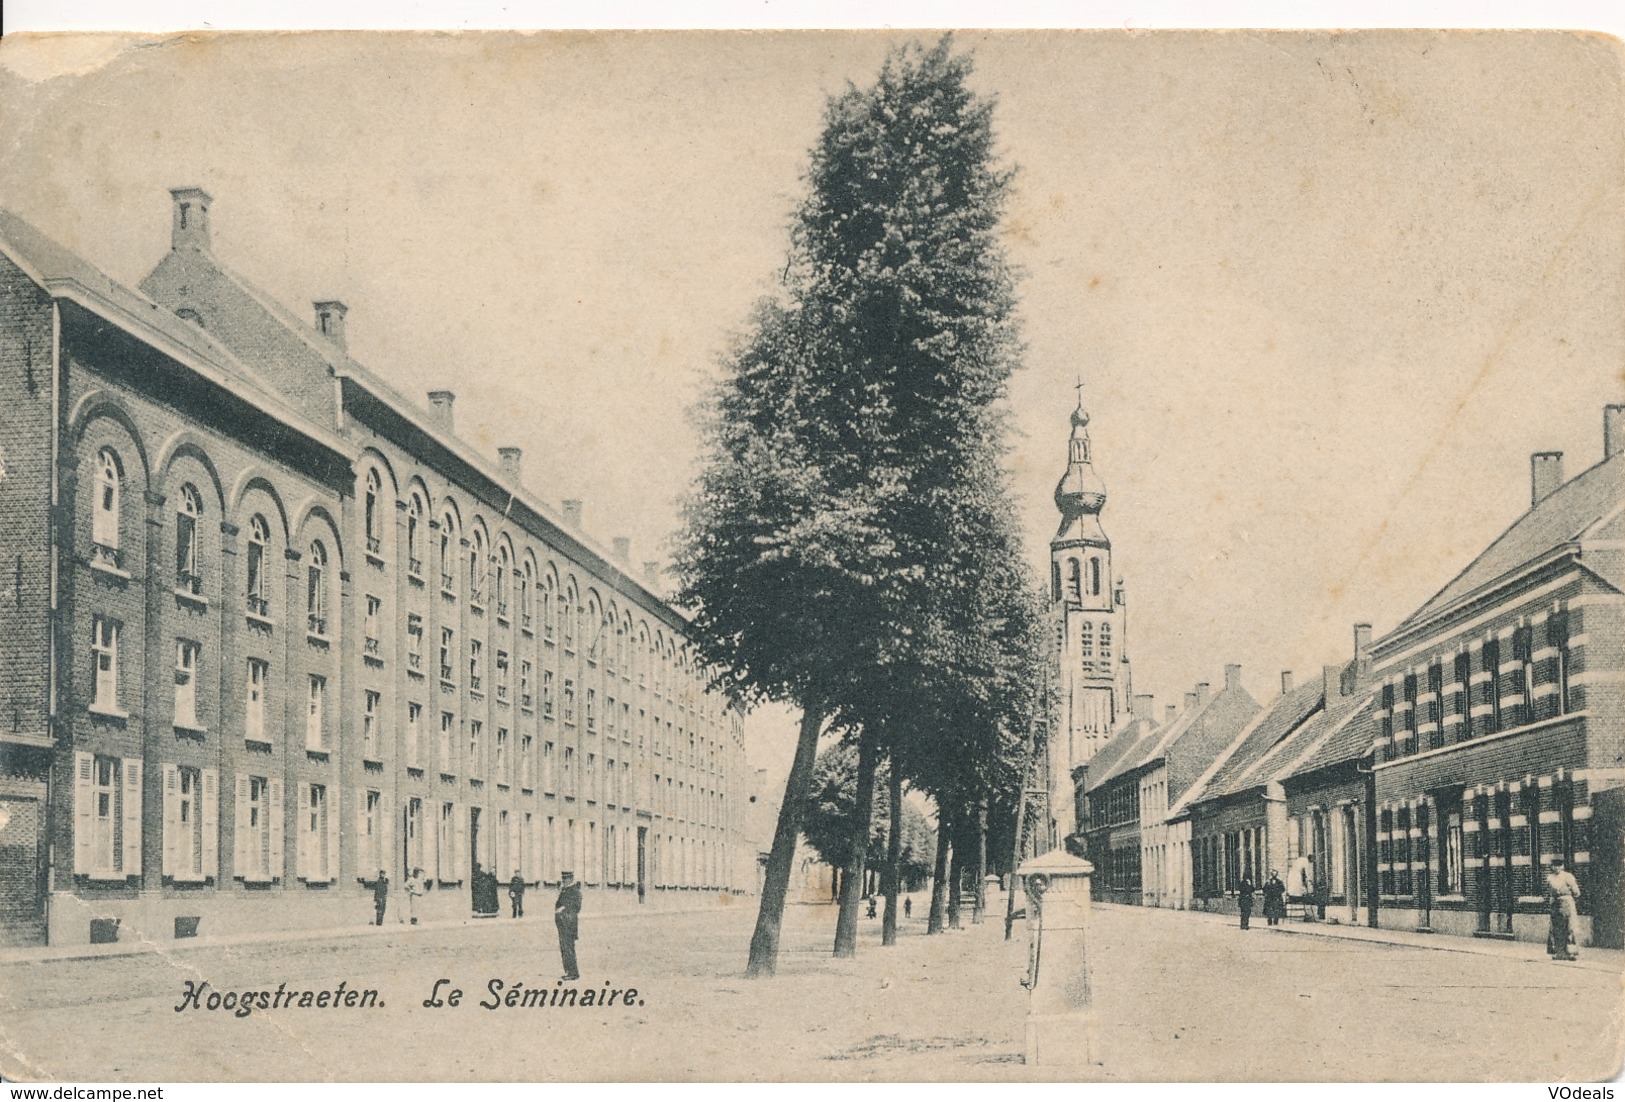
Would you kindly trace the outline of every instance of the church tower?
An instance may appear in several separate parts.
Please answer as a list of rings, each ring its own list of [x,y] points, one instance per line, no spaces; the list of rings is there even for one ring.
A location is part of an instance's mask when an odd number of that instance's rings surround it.
[[[1072,413],[1067,467],[1053,495],[1062,520],[1051,544],[1050,602],[1054,671],[1056,734],[1050,745],[1051,774],[1067,795],[1057,819],[1068,818],[1073,771],[1087,763],[1118,727],[1127,722],[1132,690],[1126,651],[1124,590],[1113,572],[1110,542],[1101,525],[1101,514],[1107,499],[1105,487],[1092,464],[1088,414],[1083,407],[1080,383],[1078,407]]]

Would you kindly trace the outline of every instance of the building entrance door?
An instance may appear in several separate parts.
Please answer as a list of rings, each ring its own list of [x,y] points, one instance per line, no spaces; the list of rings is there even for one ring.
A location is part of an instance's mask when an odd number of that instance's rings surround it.
[[[1359,833],[1358,829],[1359,817],[1358,804],[1344,805],[1341,811],[1343,819],[1342,833],[1343,849],[1343,890],[1347,906],[1349,923],[1357,923],[1360,896]]]
[[[38,798],[0,796],[0,945],[39,945],[45,942],[42,869],[43,801]]]
[[[479,859],[480,849],[479,843],[481,807],[470,807],[468,812],[469,822],[467,839],[469,848],[467,857],[472,908],[477,913],[483,910],[484,871]]]

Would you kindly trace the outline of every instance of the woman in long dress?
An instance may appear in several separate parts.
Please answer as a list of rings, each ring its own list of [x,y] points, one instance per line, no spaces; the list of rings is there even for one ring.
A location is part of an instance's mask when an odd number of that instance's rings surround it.
[[[1576,949],[1577,901],[1580,895],[1580,888],[1574,876],[1565,869],[1563,858],[1552,858],[1546,878],[1550,911],[1550,929],[1548,941],[1548,952],[1555,961],[1571,961],[1579,959]]]

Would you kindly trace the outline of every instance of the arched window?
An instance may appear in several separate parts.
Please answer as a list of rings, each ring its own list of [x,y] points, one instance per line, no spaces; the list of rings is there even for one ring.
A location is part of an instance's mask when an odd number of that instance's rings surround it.
[[[1094,627],[1092,621],[1082,621],[1080,628],[1080,655],[1083,671],[1087,674],[1093,674],[1095,666]]]
[[[264,516],[256,514],[250,521],[247,551],[247,586],[246,599],[248,613],[265,618],[269,615],[268,587],[265,568],[266,550],[269,543],[270,528]]]
[[[559,601],[559,613],[561,630],[563,634],[563,645],[568,650],[574,650],[578,615],[576,610],[573,590],[561,590]]]
[[[1052,562],[1052,600],[1057,601],[1061,600],[1062,594],[1062,581],[1061,570],[1059,562]]]
[[[556,607],[553,591],[554,582],[551,576],[544,579],[540,602],[542,607],[544,638],[551,642],[555,636]]]
[[[93,543],[112,552],[120,546],[121,476],[117,457],[112,450],[103,448],[99,453],[97,464],[97,479],[93,517]]]
[[[1073,558],[1068,560],[1067,595],[1070,600],[1077,601],[1081,600],[1081,567],[1079,559]]]
[[[381,477],[376,469],[370,469],[367,476],[364,507],[367,550],[370,554],[377,555],[381,554],[382,542],[382,519],[380,515],[381,495]]]
[[[414,492],[410,498],[407,519],[407,549],[409,574],[415,577],[422,577],[422,545],[423,504],[420,497]]]
[[[1105,666],[1110,663],[1112,655],[1112,631],[1110,622],[1103,622],[1100,627],[1099,638],[1099,655],[1102,665]]]
[[[498,617],[507,617],[509,610],[509,603],[508,584],[510,573],[510,556],[507,548],[504,544],[499,551],[495,582],[495,596]]]
[[[176,534],[176,588],[196,595],[202,592],[199,553],[199,523],[203,510],[201,497],[194,486],[186,484],[181,489],[177,511]]]
[[[519,597],[518,602],[522,628],[529,630],[533,625],[533,616],[532,595],[534,582],[531,564],[527,561],[524,565],[518,579]]]
[[[1090,557],[1090,595],[1099,597],[1101,590],[1101,565],[1099,557]]]
[[[470,583],[469,600],[471,604],[482,604],[485,596],[484,592],[488,567],[483,533],[476,529],[469,549],[469,579]]]
[[[454,518],[449,512],[442,518],[440,537],[440,565],[442,590],[447,594],[454,595],[456,590],[457,571],[456,567],[458,543],[457,526]]]
[[[327,557],[323,544],[318,540],[309,545],[307,575],[307,609],[308,631],[312,634],[323,636],[327,635],[327,610],[328,606],[326,577]]]

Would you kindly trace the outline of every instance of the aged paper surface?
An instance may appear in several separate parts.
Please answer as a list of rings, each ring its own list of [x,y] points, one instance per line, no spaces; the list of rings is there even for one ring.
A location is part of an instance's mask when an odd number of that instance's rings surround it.
[[[1159,817],[1137,810],[1136,836],[1069,810],[1069,781],[1044,794],[1097,866],[1087,956],[1092,1000],[1075,1059],[1030,1063],[1027,927],[1005,941],[1006,894],[990,893],[988,920],[926,936],[931,885],[917,886],[895,947],[864,917],[855,960],[832,960],[828,870],[804,849],[795,867],[778,976],[743,978],[760,882],[794,742],[795,715],[767,708],[748,717],[724,767],[682,778],[729,810],[702,830],[646,790],[674,770],[632,755],[644,789],[595,814],[479,788],[439,798],[406,753],[360,749],[377,722],[402,740],[435,737],[440,707],[412,714],[411,583],[368,608],[397,556],[370,544],[365,467],[340,491],[331,468],[392,452],[426,468],[430,514],[461,493],[495,530],[531,497],[601,574],[663,567],[699,455],[692,410],[759,297],[775,293],[827,96],[873,82],[888,50],[931,32],[362,34],[11,37],[0,43],[0,190],[6,262],[0,521],[17,531],[58,501],[28,410],[47,409],[84,497],[103,447],[139,453],[153,480],[127,506],[167,571],[184,468],[217,489],[216,561],[247,569],[257,455],[295,473],[277,487],[291,599],[307,600],[308,518],[334,514],[336,627],[316,619],[266,670],[303,662],[278,705],[304,725],[332,682],[340,742],[299,751],[276,802],[287,876],[188,877],[189,855],[129,839],[190,824],[163,786],[224,737],[218,785],[187,806],[206,830],[259,822],[252,723],[255,605],[203,640],[153,627],[137,675],[145,703],[217,660],[214,721],[134,734],[156,702],[80,730],[68,689],[30,729],[25,701],[1,722],[7,947],[0,950],[0,1071],[7,1079],[143,1081],[966,1080],[1594,1080],[1618,1073],[1621,1048],[1618,848],[1622,682],[1618,488],[1597,422],[1625,396],[1625,108],[1618,41],[1579,33],[1142,33],[958,32],[1015,183],[1003,222],[1027,348],[1010,388],[1011,472],[1032,571],[1047,585],[1073,406],[1085,407],[1134,673],[1146,729],[1131,784],[1167,759],[1213,687],[1244,692],[1261,715],[1309,683],[1328,686],[1295,719],[1213,733]],[[89,687],[111,635],[87,650],[99,584],[137,601],[147,563],[97,570],[87,503],[72,599],[34,606],[19,545],[7,677],[47,665],[25,642],[60,617],[64,667]],[[91,822],[99,775],[76,804],[75,748],[97,760],[146,762],[146,807],[110,795],[108,857],[149,867],[115,884],[75,847],[70,821]],[[1311,853],[1328,860],[1281,926],[1237,927],[1237,882]],[[516,606],[509,636],[466,675],[551,709],[554,671],[539,648],[532,677]],[[1583,869],[1579,962],[1548,960],[1544,866],[1554,854]],[[552,912],[561,869],[599,853],[580,918],[580,982],[564,984]],[[504,725],[494,692],[481,755],[553,752],[545,718]],[[1500,568],[1446,588],[1534,506],[1567,494]],[[1508,662],[1445,737],[1457,653],[1472,694],[1487,632]],[[1257,825],[1227,815],[1246,753],[1257,758]],[[1424,646],[1400,630],[1442,597],[1455,617]],[[200,249],[232,275],[213,291],[167,254]],[[402,890],[425,845],[448,863],[421,900]],[[412,483],[403,473],[378,502],[404,542]],[[312,388],[297,367],[329,328],[328,376]],[[683,823],[659,860],[642,833],[666,813]],[[596,774],[616,753],[556,739]],[[490,852],[503,882],[482,888],[465,864]],[[524,874],[526,918],[510,918],[509,867]],[[389,866],[382,928],[374,927],[375,863]],[[517,495],[492,502],[511,445]],[[576,690],[559,670],[560,717]],[[1356,623],[1377,655],[1350,650]]]

